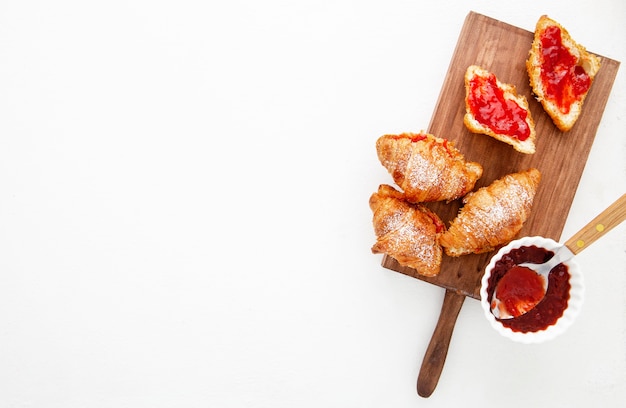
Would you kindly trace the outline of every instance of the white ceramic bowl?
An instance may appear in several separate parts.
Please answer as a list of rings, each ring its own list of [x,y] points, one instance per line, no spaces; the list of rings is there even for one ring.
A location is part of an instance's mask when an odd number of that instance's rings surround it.
[[[584,288],[583,277],[575,258],[565,262],[570,276],[569,282],[571,286],[568,304],[563,314],[554,324],[542,330],[531,332],[517,332],[501,324],[491,312],[487,296],[488,280],[497,261],[511,250],[525,246],[535,246],[553,251],[562,245],[551,239],[542,237],[526,237],[513,241],[499,250],[492,258],[486,268],[481,283],[480,298],[485,317],[492,327],[500,334],[514,341],[527,344],[544,342],[550,340],[563,333],[573,322],[581,309],[584,297]]]

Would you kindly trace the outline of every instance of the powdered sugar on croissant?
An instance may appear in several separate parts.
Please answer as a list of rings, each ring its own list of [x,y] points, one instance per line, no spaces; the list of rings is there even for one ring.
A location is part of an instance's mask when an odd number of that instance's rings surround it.
[[[495,181],[491,185],[479,189],[464,198],[464,205],[445,233],[441,235],[439,242],[444,248],[446,254],[450,256],[458,256],[467,254],[488,252],[511,241],[518,233],[530,214],[532,205],[541,177],[539,170],[533,168],[522,172],[507,175]]]
[[[381,185],[376,193],[370,197],[369,204],[373,212],[373,223],[377,240],[372,249],[372,253],[384,253],[394,258],[402,265],[413,268],[420,274],[426,276],[436,276],[439,272],[442,259],[442,249],[438,242],[438,235],[445,230],[445,226],[436,214],[421,204],[411,204],[405,201],[403,194],[389,185]]]
[[[472,190],[477,180],[481,177],[483,170],[481,164],[466,161],[464,157],[454,146],[450,141],[423,132],[418,134],[412,133],[405,133],[397,135],[384,135],[377,140],[376,145],[379,160],[392,176],[395,182],[404,192],[406,201],[415,203],[439,201],[443,200],[450,201],[461,197]]]

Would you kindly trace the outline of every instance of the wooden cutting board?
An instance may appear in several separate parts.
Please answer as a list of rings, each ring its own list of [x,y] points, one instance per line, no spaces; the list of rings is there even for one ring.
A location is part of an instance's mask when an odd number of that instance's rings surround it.
[[[533,33],[471,11],[464,23],[434,111],[428,131],[436,136],[452,140],[467,160],[479,162],[485,171],[475,188],[485,186],[507,174],[535,167],[541,171],[542,179],[535,197],[532,212],[518,236],[540,235],[559,241],[568,214],[620,63],[601,56],[601,67],[589,92],[579,119],[569,132],[560,132],[537,101],[532,97],[525,64],[533,39]],[[532,155],[518,153],[511,146],[484,135],[473,134],[466,129],[463,123],[465,104],[464,75],[468,65],[478,65],[494,73],[501,82],[515,85],[519,94],[527,98],[537,131],[536,153]],[[418,381],[418,394],[428,396],[434,390],[444,362],[455,321],[465,297],[479,299],[480,283],[485,267],[495,252],[452,258],[444,255],[440,274],[430,278],[419,275],[414,269],[402,266],[389,256],[382,257],[384,267],[447,289],[439,321],[424,360]],[[460,201],[449,203],[434,203],[428,206],[437,213],[447,225],[458,213]],[[584,46],[584,33],[570,33]]]

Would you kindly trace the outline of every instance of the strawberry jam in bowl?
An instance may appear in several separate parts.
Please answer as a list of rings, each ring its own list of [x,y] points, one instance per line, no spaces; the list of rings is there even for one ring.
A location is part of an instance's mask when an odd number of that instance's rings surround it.
[[[486,319],[498,333],[514,341],[527,344],[543,342],[552,339],[561,334],[573,323],[581,308],[584,296],[584,284],[580,269],[574,258],[555,266],[550,272],[546,294],[537,305],[520,316],[507,319],[497,319],[491,309],[495,288],[505,274],[522,263],[543,263],[550,259],[561,245],[552,239],[541,237],[525,237],[514,241],[501,248],[491,259],[482,278],[480,291],[481,303]],[[518,279],[515,283],[518,287],[507,287],[509,300],[517,298],[510,293],[528,294],[537,290],[535,281],[528,279]],[[498,293],[501,300],[508,294]]]

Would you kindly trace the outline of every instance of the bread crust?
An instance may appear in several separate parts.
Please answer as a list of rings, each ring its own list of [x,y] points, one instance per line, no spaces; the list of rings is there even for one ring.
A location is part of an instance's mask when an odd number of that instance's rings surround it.
[[[464,79],[466,94],[465,99],[466,113],[464,116],[464,124],[471,132],[490,136],[502,142],[512,145],[515,150],[525,154],[534,154],[536,150],[535,144],[536,136],[535,125],[526,98],[522,95],[518,95],[515,85],[500,82],[496,76],[496,85],[503,91],[505,99],[513,101],[521,108],[525,110],[527,115],[525,121],[531,134],[523,141],[509,135],[495,132],[489,127],[479,122],[473,113],[470,105],[471,89],[471,83],[472,79],[477,77],[486,78],[494,74],[476,65],[472,65],[467,68]]]
[[[413,203],[440,201],[449,201],[462,197],[473,189],[476,182],[482,175],[483,169],[479,163],[466,161],[461,152],[455,148],[453,142],[423,132],[418,134],[412,133],[404,133],[397,135],[383,135],[376,141],[376,146],[378,157],[382,165],[388,170],[396,184],[403,190],[406,200]]]
[[[420,274],[426,276],[434,276],[439,273],[441,264],[443,251],[438,242],[438,237],[445,229],[445,225],[435,213],[421,204],[411,204],[406,201],[403,194],[391,186],[383,184],[379,186],[378,191],[371,195],[369,202],[370,207],[373,212],[373,221],[374,229],[377,239],[371,250],[374,254],[383,253],[393,257],[402,265],[413,268]]]
[[[468,254],[488,252],[511,241],[519,232],[530,214],[532,205],[541,177],[539,170],[532,168],[525,171],[507,175],[482,188],[468,195],[463,199],[464,205],[445,233],[440,236],[440,243],[448,256],[459,256]]]
[[[585,47],[574,41],[567,30],[559,23],[545,15],[541,16],[536,25],[533,41],[526,64],[530,85],[533,92],[536,98],[541,104],[554,123],[561,131],[566,132],[572,128],[580,115],[588,90],[577,100],[571,105],[567,113],[561,111],[555,101],[551,100],[546,94],[544,85],[541,78],[542,66],[541,37],[548,27],[555,26],[559,28],[561,32],[562,43],[577,60],[577,65],[582,67],[590,79],[590,88],[601,65],[601,61],[599,57],[588,52]]]

